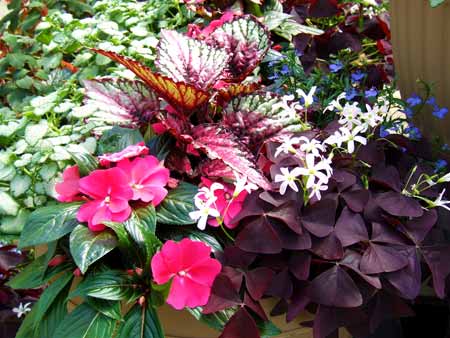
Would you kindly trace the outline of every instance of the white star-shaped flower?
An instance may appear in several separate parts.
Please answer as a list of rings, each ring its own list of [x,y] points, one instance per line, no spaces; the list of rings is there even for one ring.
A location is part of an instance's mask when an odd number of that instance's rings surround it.
[[[275,182],[280,183],[278,182],[282,182],[280,186],[280,195],[284,195],[286,191],[288,186],[297,193],[299,191],[296,182],[298,176],[301,175],[301,168],[297,167],[298,168],[294,168],[291,172],[288,168],[281,167],[280,170],[282,174],[277,174],[275,177]]]

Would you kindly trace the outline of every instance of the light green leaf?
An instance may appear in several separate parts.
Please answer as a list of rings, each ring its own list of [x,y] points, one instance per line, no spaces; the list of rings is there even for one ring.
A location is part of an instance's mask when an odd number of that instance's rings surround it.
[[[138,130],[126,128],[122,128],[115,125],[113,128],[105,132],[100,139],[98,145],[98,150],[101,154],[118,152],[124,149],[128,146],[137,144],[144,141],[143,137]]]
[[[8,215],[13,216],[17,215],[19,209],[19,205],[8,193],[1,191],[0,192],[0,202],[1,200],[0,207],[0,215]]]
[[[444,3],[447,0],[430,0],[430,4],[432,8],[433,6],[433,8],[438,6]]]
[[[80,269],[82,273],[85,273],[90,265],[114,249],[117,245],[117,240],[115,236],[108,231],[98,232],[93,232],[83,225],[77,225],[70,235],[70,251],[75,262]]]
[[[41,120],[40,123],[32,125],[27,126],[25,130],[25,141],[30,145],[34,145],[44,137],[47,133],[49,129],[48,124],[46,120]]]
[[[20,235],[27,220],[30,214],[30,212],[26,209],[20,209],[17,214],[16,216],[7,216],[2,218],[1,220],[0,229],[0,233],[7,234],[16,235]]]
[[[31,178],[29,176],[21,175],[16,175],[12,181],[11,180],[10,187],[11,191],[14,197],[17,197],[21,195],[27,191],[30,187],[32,182]]]
[[[194,197],[198,191],[198,187],[185,182],[181,182],[178,187],[170,191],[164,200],[158,207],[157,212],[158,222],[174,225],[184,225],[193,224],[196,222],[190,218],[189,213],[195,210],[196,208],[194,204]]]
[[[19,245],[22,248],[50,242],[59,239],[73,230],[78,223],[76,219],[76,214],[81,203],[65,203],[39,208],[30,215],[21,235]]]

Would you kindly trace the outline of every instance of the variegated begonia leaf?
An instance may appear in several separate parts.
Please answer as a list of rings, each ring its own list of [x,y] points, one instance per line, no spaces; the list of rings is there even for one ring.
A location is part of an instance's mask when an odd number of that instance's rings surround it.
[[[205,41],[212,46],[216,47],[223,48],[232,56],[227,69],[228,75],[225,77],[232,82],[240,82],[256,68],[262,60],[270,47],[270,39],[269,32],[266,27],[262,24],[254,17],[250,15],[235,17],[232,21],[225,23],[217,28],[209,35]]]
[[[162,30],[158,48],[158,55],[155,64],[161,73],[169,77],[175,81],[188,83],[205,90],[209,89],[220,79],[225,68],[228,64],[230,56],[224,48],[216,48],[203,41],[194,39],[187,36],[171,30]]]
[[[206,104],[211,95],[201,89],[189,84],[181,82],[177,82],[164,75],[154,72],[148,67],[135,60],[128,58],[113,52],[96,49],[92,50],[111,59],[121,64],[133,72],[161,97],[178,110],[183,111],[190,112]]]
[[[193,140],[192,145],[197,149],[205,153],[211,160],[219,159],[235,171],[242,175],[247,177],[249,181],[266,190],[272,190],[271,184],[257,167],[255,158],[245,145],[241,143],[236,136],[217,125],[201,125],[195,127],[192,131]]]
[[[85,108],[94,112],[89,119],[94,120],[107,121],[114,124],[127,125],[150,121],[152,117],[160,108],[160,101],[155,93],[141,81],[135,80],[104,78],[106,79],[85,80],[83,84],[86,89],[86,95],[84,101],[84,106],[79,109]]]
[[[264,142],[273,137],[298,132],[305,130],[300,117],[294,106],[284,98],[269,93],[263,94],[256,93],[235,98],[225,107],[223,120],[224,126],[231,130],[244,143],[253,149],[257,149]]]

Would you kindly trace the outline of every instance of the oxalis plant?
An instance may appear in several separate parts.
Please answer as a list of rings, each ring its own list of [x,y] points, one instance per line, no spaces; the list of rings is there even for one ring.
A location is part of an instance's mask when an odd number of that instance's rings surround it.
[[[89,119],[108,117],[118,125],[100,137],[96,157],[82,152],[73,155],[77,165],[68,168],[55,188],[59,204],[33,212],[19,239],[20,248],[46,244],[48,249],[8,284],[15,288],[28,288],[31,284],[48,286],[19,329],[18,337],[165,337],[155,309],[166,303],[178,310],[187,309],[198,319],[219,330],[222,338],[251,338],[275,336],[281,332],[271,322],[260,301],[270,296],[279,302],[269,313],[300,323],[303,310],[315,314],[313,325],[315,337],[326,337],[344,326],[355,337],[363,337],[388,318],[412,314],[407,302],[418,297],[422,284],[431,284],[439,297],[445,297],[450,247],[439,241],[436,207],[449,208],[442,185],[450,180],[450,174],[433,171],[425,145],[400,134],[380,135],[380,127],[391,120],[389,101],[381,96],[370,104],[347,101],[344,93],[323,108],[314,101],[316,88],[283,96],[268,92],[260,85],[257,69],[271,46],[268,31],[255,17],[227,14],[206,27],[190,26],[187,34],[162,30],[154,69],[110,51],[94,50],[129,68],[140,80],[109,78],[85,81],[86,95],[83,109],[90,110]],[[325,114],[330,123],[319,128],[316,121],[322,121]],[[68,302],[77,307],[68,314],[66,308]]]

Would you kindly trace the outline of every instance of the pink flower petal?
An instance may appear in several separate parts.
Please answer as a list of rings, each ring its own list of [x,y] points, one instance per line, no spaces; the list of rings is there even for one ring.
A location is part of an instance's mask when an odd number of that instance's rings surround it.
[[[116,153],[111,153],[102,155],[98,157],[101,165],[103,166],[107,166],[111,163],[115,163],[120,161],[126,158],[131,158],[139,156],[148,154],[149,150],[145,145],[144,142],[137,143],[139,144],[129,146],[121,151]]]
[[[167,301],[167,303],[173,306],[176,310],[181,310],[185,307],[193,308],[199,306],[205,305],[208,301],[210,295],[211,289],[195,282],[189,278],[176,276],[173,280]]]
[[[77,196],[80,193],[79,188],[79,181],[80,179],[78,166],[74,165],[76,166],[71,166],[66,168],[63,173],[63,181],[55,185],[55,190],[57,194],[57,200],[61,202],[71,202],[78,199]]]

